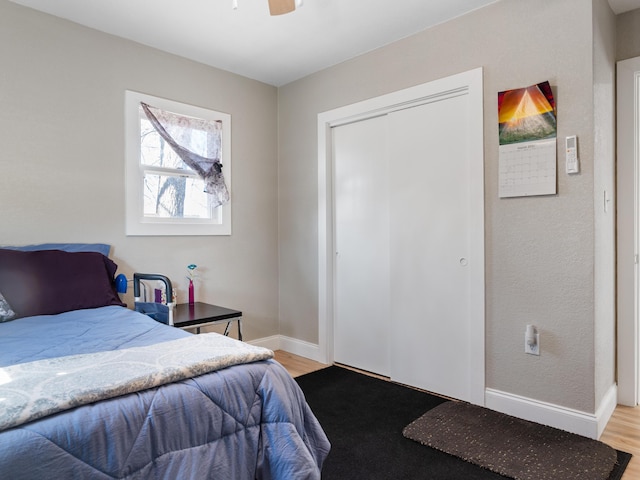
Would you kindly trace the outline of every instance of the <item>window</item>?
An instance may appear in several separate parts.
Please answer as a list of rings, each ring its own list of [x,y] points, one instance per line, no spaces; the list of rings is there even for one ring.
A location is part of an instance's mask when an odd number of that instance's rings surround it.
[[[229,235],[231,231],[231,205],[229,188],[231,183],[230,155],[231,115],[138,93],[127,91],[125,101],[126,175],[126,235]]]

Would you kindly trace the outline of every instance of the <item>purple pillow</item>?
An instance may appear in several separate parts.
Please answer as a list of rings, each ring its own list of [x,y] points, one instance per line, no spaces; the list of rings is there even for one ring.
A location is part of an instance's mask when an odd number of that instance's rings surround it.
[[[72,310],[94,308],[110,305],[124,306],[115,290],[113,279],[118,266],[102,254],[94,252],[76,252],[72,253],[58,250],[24,251],[0,249],[0,290],[15,313],[15,318],[38,315],[56,314]]]

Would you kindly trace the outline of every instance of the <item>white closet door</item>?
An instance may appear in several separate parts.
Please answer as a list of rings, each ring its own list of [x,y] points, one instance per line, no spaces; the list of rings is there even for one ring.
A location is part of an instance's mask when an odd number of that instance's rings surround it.
[[[396,112],[389,115],[389,129],[391,152],[390,177],[391,285],[391,305],[394,325],[391,341],[391,378],[397,381],[463,400],[470,400],[470,366],[469,263],[475,260],[469,257],[470,155],[467,138],[469,119],[467,96],[459,96]]]
[[[637,307],[640,301],[640,272],[636,254],[640,251],[640,205],[637,194],[640,190],[640,127],[637,120],[640,116],[640,56],[617,62],[617,201],[617,315],[618,319],[617,332],[618,404],[634,407],[638,404],[640,397],[640,313]]]
[[[336,257],[335,270],[334,355],[335,361],[383,375],[389,376],[389,334],[393,326],[390,319],[389,294],[390,288],[389,253],[389,206],[387,136],[386,118],[384,116],[332,128],[333,141],[335,213],[334,211]]]

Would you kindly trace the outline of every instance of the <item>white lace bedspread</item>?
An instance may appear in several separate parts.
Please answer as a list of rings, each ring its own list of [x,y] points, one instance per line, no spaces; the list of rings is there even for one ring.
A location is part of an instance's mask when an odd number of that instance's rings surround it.
[[[155,387],[193,377],[234,365],[258,361],[273,358],[273,351],[250,345],[216,333],[207,333],[142,347],[53,358],[0,368],[0,432],[39,418],[82,405]]]

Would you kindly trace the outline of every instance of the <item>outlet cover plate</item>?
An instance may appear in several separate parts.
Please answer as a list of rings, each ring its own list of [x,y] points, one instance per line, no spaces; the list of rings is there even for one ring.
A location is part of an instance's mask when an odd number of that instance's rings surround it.
[[[536,343],[532,346],[528,345],[525,338],[525,353],[528,354],[539,356],[540,354],[540,350],[539,333],[536,333],[535,336],[536,339]]]

